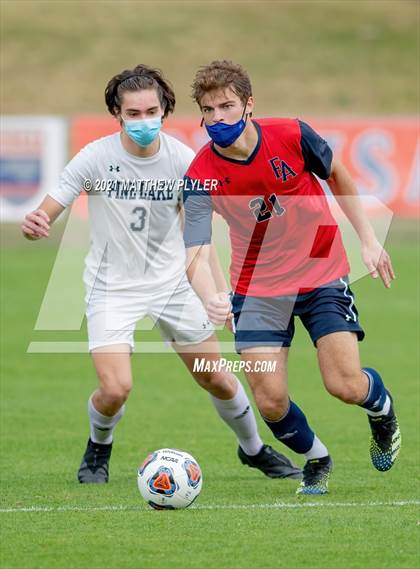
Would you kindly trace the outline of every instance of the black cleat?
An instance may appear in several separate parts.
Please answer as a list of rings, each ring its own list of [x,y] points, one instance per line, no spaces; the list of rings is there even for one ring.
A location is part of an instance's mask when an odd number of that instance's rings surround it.
[[[271,478],[290,478],[294,479],[302,477],[302,470],[291,462],[287,457],[273,449],[270,445],[264,445],[257,455],[253,456],[247,455],[239,445],[238,450],[238,457],[242,463],[252,468],[257,468],[267,476]]]
[[[303,494],[318,495],[326,494],[328,491],[328,485],[330,473],[331,473],[333,464],[330,456],[328,455],[325,457],[307,460],[303,470],[303,479],[295,494],[299,495]]]
[[[387,471],[392,467],[399,453],[401,445],[401,435],[397,419],[393,407],[393,401],[389,392],[387,393],[391,401],[390,409],[387,415],[379,416],[372,416],[368,415],[368,418],[372,434],[370,444],[370,455],[373,466],[379,471]]]
[[[80,483],[107,483],[109,478],[109,464],[112,448],[112,443],[108,444],[101,444],[92,442],[90,437],[78,472],[78,479]]]
[[[296,494],[301,495],[322,495],[328,493],[328,483],[333,464],[330,456],[328,455],[325,457],[307,460],[303,470],[303,479],[300,485],[296,491]]]

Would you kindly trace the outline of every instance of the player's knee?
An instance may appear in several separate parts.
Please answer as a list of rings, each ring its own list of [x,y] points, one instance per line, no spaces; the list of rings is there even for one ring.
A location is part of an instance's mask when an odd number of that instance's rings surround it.
[[[116,406],[121,406],[124,404],[128,397],[132,388],[132,383],[130,378],[120,378],[116,375],[109,372],[102,373],[104,374],[99,374],[100,388],[103,397],[109,405]]]
[[[117,408],[119,409],[126,401],[130,393],[130,389],[126,387],[120,386],[116,387],[107,389],[102,391],[102,396],[105,403],[110,407]]]
[[[258,393],[260,394],[255,394],[255,398],[258,409],[262,416],[267,419],[275,421],[281,418],[287,411],[289,403],[288,396],[283,396],[280,394],[276,394]]]
[[[204,373],[195,373],[194,376],[195,379],[200,386],[207,391],[211,392],[216,391],[220,392],[229,391],[229,387],[228,383],[226,379],[222,373],[212,372]],[[234,394],[233,392],[232,398]]]
[[[355,373],[351,374],[343,374],[335,378],[335,380],[328,383],[326,385],[328,391],[331,395],[344,402],[350,404],[360,402],[363,390],[360,379],[360,373]]]

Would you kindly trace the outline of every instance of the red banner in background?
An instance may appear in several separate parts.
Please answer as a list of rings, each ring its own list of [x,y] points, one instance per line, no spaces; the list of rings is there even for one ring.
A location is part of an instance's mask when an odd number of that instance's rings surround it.
[[[73,155],[90,142],[98,138],[103,137],[116,132],[120,130],[119,123],[111,117],[100,115],[81,115],[73,118],[71,122],[70,143],[71,151]],[[209,140],[205,128],[200,128],[200,117],[196,119],[176,119],[168,118],[164,123],[164,131],[180,140],[192,148],[196,151]]]
[[[402,118],[324,119],[304,117],[309,124],[327,140],[334,151],[334,155],[346,165],[357,185],[360,194],[375,197],[392,210],[394,214],[403,217],[420,217],[420,141],[420,125],[418,117]],[[94,116],[75,116],[71,122],[70,139],[72,156],[91,141],[119,130],[119,125],[113,117]],[[200,118],[194,119],[169,119],[165,121],[164,131],[177,138],[197,151],[208,139],[205,129],[199,126]],[[375,206],[371,206],[371,213],[375,212]]]
[[[420,181],[419,154],[420,148],[419,135],[420,131],[419,118],[358,119],[326,120],[315,119],[309,122],[330,144],[336,157],[342,161],[349,170],[361,195],[371,195],[387,206],[397,215],[405,217],[419,217]]]

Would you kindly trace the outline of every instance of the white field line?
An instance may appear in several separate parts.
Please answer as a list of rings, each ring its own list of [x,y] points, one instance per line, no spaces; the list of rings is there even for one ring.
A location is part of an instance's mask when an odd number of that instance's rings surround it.
[[[282,502],[267,504],[241,504],[197,505],[192,506],[189,510],[244,510],[267,509],[293,509],[316,508],[334,508],[397,507],[415,506],[420,504],[420,500],[407,500],[405,501],[371,502],[298,502],[291,503]],[[154,510],[146,508],[143,505],[139,506],[122,505],[93,507],[79,506],[70,506],[41,506],[0,508],[0,513],[39,513],[50,512],[54,513],[58,512],[115,512],[134,511],[153,512]]]

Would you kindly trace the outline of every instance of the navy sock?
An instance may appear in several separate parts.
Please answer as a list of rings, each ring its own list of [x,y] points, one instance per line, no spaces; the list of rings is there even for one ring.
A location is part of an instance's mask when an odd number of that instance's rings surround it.
[[[381,377],[377,371],[372,368],[362,368],[362,370],[367,376],[369,381],[369,385],[368,394],[365,400],[359,405],[364,408],[370,411],[376,412],[380,412],[383,408],[387,397],[387,393]]]
[[[296,453],[303,454],[309,451],[313,444],[315,436],[308,424],[307,420],[303,412],[294,402],[290,401],[290,405],[288,411],[284,417],[277,421],[270,421],[264,418],[264,421],[271,430],[276,438]]]

